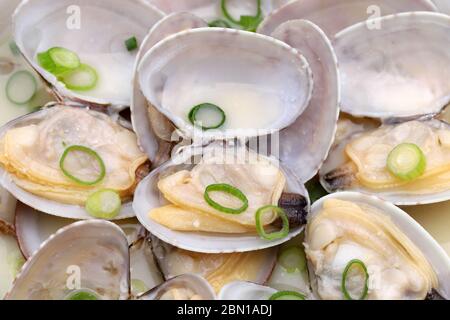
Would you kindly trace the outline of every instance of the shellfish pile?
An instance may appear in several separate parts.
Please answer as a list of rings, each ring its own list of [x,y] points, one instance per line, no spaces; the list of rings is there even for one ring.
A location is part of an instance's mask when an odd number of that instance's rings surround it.
[[[327,300],[399,300],[450,299],[450,249],[447,236],[450,223],[450,114],[450,54],[446,47],[450,37],[450,11],[443,1],[419,0],[176,0],[0,0],[0,287],[0,298],[43,300]]]

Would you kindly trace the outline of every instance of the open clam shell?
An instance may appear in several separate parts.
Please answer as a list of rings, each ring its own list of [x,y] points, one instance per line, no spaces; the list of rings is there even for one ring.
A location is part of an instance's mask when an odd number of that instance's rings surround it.
[[[281,130],[289,126],[306,108],[309,102],[313,85],[312,74],[306,59],[294,49],[280,41],[265,36],[243,31],[217,28],[200,28],[178,33],[163,40],[146,53],[138,68],[140,87],[147,100],[160,112],[173,122],[178,129],[187,137],[201,137],[205,139],[231,138],[245,136],[260,136]],[[214,130],[202,131],[191,123],[188,116],[193,107],[205,103],[214,103],[226,113],[226,121],[222,127]]]
[[[331,38],[340,31],[354,24],[364,21],[372,25],[372,23],[369,19],[382,16],[404,12],[419,11],[434,11],[438,10],[430,0],[398,0],[394,1],[388,0],[348,0],[344,1],[338,0],[323,0],[319,1],[313,0],[296,0],[287,4],[270,14],[259,26],[258,32],[264,34],[269,35],[281,24],[290,20],[301,19],[306,19],[318,25]]]
[[[311,100],[305,112],[289,127],[280,132],[280,158],[283,163],[296,172],[302,181],[307,181],[314,177],[327,156],[332,144],[336,132],[339,113],[340,95],[340,80],[337,65],[337,60],[331,43],[323,31],[313,23],[305,20],[294,20],[282,24],[272,33],[273,37],[283,41],[303,54],[309,63],[314,77],[314,87]]]
[[[450,14],[450,3],[446,0],[432,0],[433,2],[436,6],[439,12],[447,14]]]
[[[175,277],[167,281],[161,285],[138,297],[138,300],[216,300],[216,296],[213,289],[205,279],[195,274],[187,274]]]
[[[394,204],[407,206],[442,202],[450,199],[450,191],[445,188],[445,180],[439,183],[439,178],[448,175],[448,171],[441,168],[445,165],[445,157],[441,159],[436,155],[442,152],[445,156],[446,148],[444,142],[445,136],[450,130],[449,124],[436,120],[417,121],[405,122],[398,124],[387,124],[375,129],[371,129],[348,136],[334,146],[319,172],[321,184],[330,193],[340,191],[356,191],[377,196]],[[424,177],[428,185],[420,185],[415,189],[414,180],[401,185],[402,180],[395,180],[393,185],[379,184],[375,187],[370,184],[361,183],[363,178],[366,183],[369,171],[373,181],[387,181],[382,174],[387,174],[391,181],[391,175],[386,168],[387,155],[397,145],[405,142],[414,143],[422,148],[427,158],[427,168],[432,165],[428,175]],[[347,147],[352,143],[352,155],[358,159],[365,158],[363,167],[359,167],[349,156]],[[360,146],[364,151],[353,152],[356,145]],[[434,169],[441,170],[439,174],[430,173]],[[383,132],[387,134],[383,142]],[[390,137],[390,141],[386,141],[386,137]],[[440,148],[437,152],[434,148]]]
[[[374,196],[370,196],[355,192],[342,192],[327,196],[313,204],[309,220],[309,224],[321,211],[326,201],[331,200],[338,200],[345,201],[373,208],[379,212],[384,218],[386,223],[393,223],[398,232],[403,233],[420,251],[431,266],[434,271],[438,281],[438,287],[432,289],[436,289],[443,298],[450,299],[450,259],[443,249],[418,223],[405,212],[399,208]],[[333,228],[324,222],[322,225],[316,225],[314,231],[317,236],[315,246],[328,239],[332,239],[336,234],[332,233]],[[314,290],[317,290],[317,279],[311,264],[310,269],[311,282]],[[308,225],[306,239],[306,244],[307,248],[311,249],[311,235],[310,225]],[[353,256],[360,254],[357,250],[353,250],[349,256],[345,256],[344,251],[337,259],[341,258],[351,260]],[[404,246],[410,248],[406,242],[399,242],[399,246]],[[354,229],[358,224],[357,218],[354,222]],[[402,239],[402,236],[395,235],[396,239]],[[377,286],[376,280],[370,284]],[[371,240],[366,240],[368,244],[372,245]],[[346,223],[344,218],[341,223]],[[325,285],[324,281],[321,285]],[[335,261],[336,265],[339,262]]]
[[[83,205],[71,204],[68,202],[61,202],[32,193],[20,187],[14,180],[14,176],[4,168],[0,166],[0,184],[12,194],[17,199],[38,211],[61,217],[79,220],[92,219],[93,217],[89,215]],[[61,113],[65,106],[56,106],[51,108],[45,109],[17,119],[0,128],[0,136],[4,137],[6,133],[15,128],[21,128],[26,126],[30,128],[46,120],[48,116],[57,113]],[[74,125],[73,121],[58,123],[67,129],[63,129],[59,128],[58,130],[69,130],[64,132],[67,139],[78,139],[78,132],[83,131],[79,126]],[[122,206],[120,213],[113,220],[119,220],[135,216],[132,206],[131,201],[125,201]],[[51,140],[44,140],[49,144],[44,144],[47,148],[49,145],[55,149],[49,153],[54,156],[53,152],[59,148],[63,147],[63,145],[56,145],[55,141],[61,138],[59,134],[61,131],[55,136],[56,131],[49,130]],[[92,119],[96,119],[97,115],[102,120],[108,118],[105,114],[85,109],[77,109],[77,112],[87,112]],[[145,157],[138,149],[137,143],[134,148],[145,158]],[[127,129],[121,128],[121,130],[128,133]],[[44,192],[53,192],[46,189]],[[85,134],[90,134],[90,132],[85,132]],[[99,126],[98,130],[102,130]],[[71,127],[71,129],[66,128]]]
[[[158,152],[164,147],[161,145],[171,143],[172,135],[175,128],[165,116],[160,113],[152,106],[146,100],[139,85],[137,74],[137,69],[139,64],[146,53],[157,43],[170,35],[189,29],[207,27],[207,23],[203,20],[189,13],[175,13],[165,17],[155,24],[143,41],[137,54],[134,71],[133,87],[133,91],[131,103],[131,117],[134,130],[138,137],[138,142],[153,163],[161,164],[161,160],[158,159]]]
[[[31,1],[25,0],[18,7],[13,18],[14,38],[20,50],[31,65],[52,85],[57,96],[63,100],[69,100],[100,105],[130,106],[131,80],[135,54],[128,51],[123,42],[134,35],[140,42],[146,34],[149,28],[163,17],[163,13],[142,0],[93,0],[64,0],[55,2],[51,0],[39,0]],[[42,68],[38,63],[36,57],[38,53],[46,51],[55,46],[67,48],[77,53],[82,61],[92,66],[98,72],[99,80],[95,89],[85,92],[77,92],[70,90],[53,75]]]
[[[200,148],[193,148],[187,149],[175,156],[169,161],[155,170],[142,181],[136,190],[133,205],[137,217],[143,226],[161,240],[174,246],[185,250],[204,253],[221,253],[244,252],[269,248],[273,247],[286,242],[301,233],[304,228],[302,225],[290,229],[288,236],[282,239],[272,241],[268,241],[261,238],[256,234],[230,234],[198,232],[184,232],[172,230],[158,223],[149,217],[149,213],[153,209],[159,208],[167,203],[160,193],[157,186],[160,178],[184,169],[188,169],[193,167],[192,162],[193,157],[200,157],[205,152],[212,152],[216,145],[209,145],[203,152]],[[306,210],[309,210],[309,196],[307,191],[304,186],[296,176],[289,169],[281,167],[281,170],[286,178],[286,192],[298,194],[304,197],[308,203]],[[274,161],[272,158],[267,160]]]
[[[428,12],[414,12],[388,16],[372,20],[373,23],[379,24],[379,28],[369,28],[364,22],[350,27],[336,35],[335,48],[342,75],[342,110],[355,116],[364,116],[383,119],[416,116],[439,113],[450,101],[450,85],[447,80],[450,72],[450,54],[444,44],[450,42],[450,17],[443,14]]]
[[[39,251],[30,258],[15,281],[12,290],[7,294],[6,299],[13,300],[58,300],[63,299],[73,291],[82,289],[94,291],[101,299],[127,299],[129,295],[129,255],[127,239],[121,229],[113,223],[99,220],[77,222],[61,229],[44,243]]]

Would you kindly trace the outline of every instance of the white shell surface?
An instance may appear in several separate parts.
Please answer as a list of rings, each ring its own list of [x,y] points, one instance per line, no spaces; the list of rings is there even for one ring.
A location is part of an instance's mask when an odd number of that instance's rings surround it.
[[[450,14],[450,2],[447,0],[432,0],[433,2],[436,6],[439,12],[447,14]]]
[[[187,136],[191,137],[196,134],[205,138],[232,138],[238,136],[261,136],[288,127],[306,108],[310,99],[313,83],[311,71],[307,62],[296,50],[278,40],[265,36],[243,31],[217,28],[201,28],[178,33],[158,43],[147,53],[141,62],[138,70],[140,87],[148,101],[167,117]],[[227,118],[224,126],[216,130],[202,131],[191,124],[187,116],[193,107],[203,103],[213,103],[223,109]]]
[[[88,214],[84,207],[77,205],[65,204],[50,200],[44,198],[33,194],[21,188],[16,184],[15,184],[11,175],[4,168],[0,167],[0,185],[12,194],[17,199],[23,203],[41,212],[60,217],[78,220],[82,220],[95,219]],[[37,123],[42,120],[51,109],[44,109],[19,118],[10,122],[6,125],[0,128],[0,136],[2,136],[8,131],[13,128],[22,126],[28,124]],[[126,202],[122,204],[122,208],[118,216],[112,220],[120,220],[133,217],[135,216],[131,202]]]
[[[131,115],[133,127],[138,139],[139,144],[153,162],[157,156],[159,143],[157,130],[153,125],[163,126],[166,127],[167,125],[165,116],[161,115],[164,119],[156,119],[153,124],[149,119],[148,104],[140,88],[137,73],[137,68],[144,55],[156,44],[168,36],[181,31],[196,28],[207,27],[207,23],[201,19],[189,13],[176,13],[167,16],[155,24],[143,41],[137,55],[134,69],[133,90],[131,105]]]
[[[37,0],[33,1],[25,0],[17,9],[13,18],[14,38],[21,51],[34,68],[50,83],[55,87],[59,95],[66,98],[104,105],[111,104],[121,106],[130,106],[130,99],[132,72],[136,53],[127,51],[124,41],[134,36],[141,41],[150,27],[163,17],[163,13],[142,0],[111,1],[107,0]],[[87,63],[95,69],[100,77],[95,89],[85,92],[75,92],[69,90],[51,74],[40,67],[36,58],[38,54],[56,46],[67,48],[77,53],[83,63]]]
[[[280,132],[280,158],[283,163],[295,172],[302,181],[308,181],[316,175],[321,165],[326,158],[333,142],[337,126],[337,120],[339,115],[340,93],[340,83],[336,56],[331,43],[323,31],[313,23],[305,20],[293,20],[280,25],[274,32],[272,36],[285,42],[302,53],[309,62],[314,78],[314,87],[311,100],[305,112],[289,127]]]
[[[68,277],[77,271],[81,279],[81,289],[92,289],[103,299],[127,299],[129,294],[129,255],[127,239],[121,229],[111,222],[95,220],[92,221],[77,222],[61,229],[44,243],[39,251],[34,254],[23,267],[21,272],[17,278],[11,291],[7,294],[6,299],[13,300],[57,300],[64,299],[74,288],[68,288]]]
[[[271,296],[278,291],[269,287],[263,286],[248,282],[240,281],[230,283],[223,287],[218,296],[218,300],[264,300],[268,301]]]
[[[1,221],[0,223],[0,289],[0,300],[2,300],[6,293],[11,289],[14,279],[16,276],[25,260],[20,250],[16,239],[14,235],[10,234],[2,233],[1,226]]]
[[[198,153],[187,151],[184,155],[181,153],[149,174],[138,186],[136,190],[133,205],[137,217],[141,224],[155,236],[167,243],[182,249],[195,252],[208,253],[220,253],[243,252],[265,249],[279,245],[288,241],[303,232],[304,226],[300,226],[290,230],[289,235],[285,238],[273,241],[262,240],[258,235],[236,234],[202,233],[174,231],[156,222],[149,217],[150,210],[165,204],[157,187],[159,177],[166,172],[174,172],[178,169],[189,167],[183,163],[191,161],[191,155],[198,155]],[[294,174],[284,169],[287,181],[287,188],[289,192],[298,193],[308,198],[307,192],[305,188]]]
[[[450,40],[450,17],[439,13],[419,12],[421,13],[405,13],[389,16],[374,20],[373,23],[379,23],[380,27],[369,30],[366,23],[361,23],[344,30],[335,36],[335,48],[339,63],[342,83],[342,110],[355,116],[364,116],[378,118],[405,117],[437,113],[450,101],[450,84],[448,80],[450,73],[450,54],[446,45]]]
[[[374,196],[371,196],[356,192],[340,192],[325,197],[314,203],[311,210],[310,219],[320,212],[324,202],[328,199],[337,199],[352,202],[361,202],[374,207],[390,218],[393,223],[410,239],[425,256],[433,268],[439,281],[439,288],[434,288],[445,298],[450,299],[450,258],[443,249],[430,234],[411,217],[405,212],[399,208]]]
[[[371,25],[370,19],[403,12],[420,11],[436,11],[434,4],[429,0],[344,0],[297,0],[289,3],[274,12],[265,19],[258,28],[258,32],[264,34],[269,35],[281,24],[289,20],[302,19],[308,20],[318,25],[329,37],[333,37],[338,32],[354,24],[364,21]]]

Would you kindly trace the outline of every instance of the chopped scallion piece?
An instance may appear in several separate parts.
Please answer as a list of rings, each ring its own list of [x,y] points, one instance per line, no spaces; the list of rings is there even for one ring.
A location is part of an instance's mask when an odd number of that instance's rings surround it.
[[[47,71],[51,73],[56,76],[59,76],[67,72],[72,71],[80,67],[81,63],[78,55],[74,52],[64,48],[58,47],[54,47],[45,52],[39,53],[37,57],[39,65]]]
[[[426,157],[421,149],[417,145],[410,143],[405,143],[399,145],[392,150],[389,155],[387,161],[387,166],[389,171],[395,176],[402,180],[409,181],[413,180],[423,175],[426,169],[426,163],[427,165]]]
[[[345,298],[348,300],[354,300],[351,296],[347,289],[346,285],[348,273],[353,266],[359,266],[362,270],[364,274],[365,279],[364,282],[364,287],[361,295],[359,299],[359,300],[363,300],[367,297],[368,293],[368,286],[369,276],[366,265],[361,260],[355,259],[349,262],[346,267],[343,273],[341,285],[341,289],[343,293]]]
[[[198,127],[205,131],[219,128],[226,122],[226,117],[225,113],[221,108],[216,105],[209,103],[204,103],[194,107],[189,113],[188,117],[190,121],[193,125]],[[207,120],[200,120],[200,112],[204,112],[207,111],[212,111],[218,114],[220,118],[216,124],[208,125],[203,125]]]
[[[221,19],[217,19],[209,23],[209,27],[227,28],[232,28],[230,24],[225,20]]]
[[[73,71],[65,74],[59,77],[59,80],[65,84],[68,89],[78,91],[88,91],[94,89],[97,84],[98,78],[97,71],[93,68],[83,63],[80,67]]]
[[[10,77],[7,83],[6,88],[6,95],[9,101],[13,103],[18,105],[22,105],[27,103],[31,101],[35,95],[37,90],[37,82],[34,76],[30,72],[22,70],[15,73]]]
[[[66,300],[100,300],[97,294],[91,290],[83,289],[82,290],[78,290],[71,293],[64,299]]]
[[[289,221],[287,216],[285,212],[282,208],[272,205],[268,205],[257,210],[256,215],[255,213],[256,227],[257,231],[261,238],[267,240],[271,241],[285,238],[289,233]],[[268,211],[275,211],[282,220],[283,226],[280,231],[268,234],[264,229],[264,226],[261,220],[263,214],[264,214]]]
[[[64,175],[75,182],[81,185],[90,186],[95,185],[102,181],[106,174],[106,168],[104,163],[98,153],[91,149],[86,147],[77,145],[74,145],[67,148],[64,152],[60,160],[60,168]],[[68,171],[65,167],[65,163],[66,159],[72,152],[81,152],[87,155],[91,158],[97,162],[100,169],[100,172],[98,176],[95,180],[87,181],[82,180],[74,175],[77,173],[72,173]]]
[[[118,193],[114,190],[105,189],[96,192],[89,197],[86,203],[86,211],[92,216],[96,218],[103,219],[111,219],[116,218],[120,211],[122,204],[121,199]]]
[[[134,36],[125,41],[125,45],[128,51],[130,52],[136,50],[138,47],[138,42],[136,37]]]
[[[272,295],[269,299],[270,300],[305,300],[306,298],[306,296],[305,295],[298,292],[292,291],[281,291]]]
[[[214,184],[208,186],[205,191],[204,196],[205,201],[213,208],[221,212],[229,214],[239,214],[247,210],[248,206],[248,200],[246,196],[238,189],[230,185],[226,184]],[[232,208],[228,208],[221,205],[212,199],[209,192],[220,192],[228,194],[238,199],[243,203],[241,207],[236,209]]]
[[[239,20],[235,20],[230,13],[227,8],[227,0],[221,0],[221,7],[223,15],[230,21],[235,24],[240,26],[245,30],[254,32],[263,19],[262,15],[261,0],[256,0],[257,6],[257,12],[255,16],[246,16],[248,15],[241,16]]]
[[[293,273],[297,271],[302,271],[306,270],[306,259],[304,251],[300,247],[296,246],[292,246],[282,250],[279,256],[278,261],[283,268],[289,273]]]

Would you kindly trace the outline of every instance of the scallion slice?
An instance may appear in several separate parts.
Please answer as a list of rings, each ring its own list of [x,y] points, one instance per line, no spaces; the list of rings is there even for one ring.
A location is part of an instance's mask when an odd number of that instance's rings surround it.
[[[207,203],[213,208],[221,212],[229,214],[239,214],[247,210],[248,206],[248,200],[244,193],[238,189],[230,185],[226,184],[212,184],[207,187],[204,194],[204,198]],[[228,208],[221,205],[212,199],[209,192],[222,192],[230,195],[238,199],[242,202],[242,206],[239,208]]]
[[[305,295],[298,292],[292,291],[281,291],[272,295],[269,299],[270,300],[305,300],[306,298],[306,296]]]
[[[27,103],[31,101],[35,95],[37,90],[37,82],[34,76],[30,72],[23,70],[24,71],[19,71],[13,74],[9,79],[6,86],[6,95],[9,101],[13,103],[18,105],[22,105]]]
[[[255,16],[246,16],[248,15],[241,16],[239,20],[235,20],[230,13],[227,8],[227,0],[221,0],[221,7],[223,15],[230,21],[235,24],[241,26],[244,30],[251,31],[255,32],[262,19],[262,15],[261,0],[256,0],[257,6],[257,12]]]
[[[104,189],[96,192],[89,197],[86,203],[85,207],[87,212],[92,216],[96,218],[103,219],[111,219],[116,218],[120,211],[122,204],[121,199],[118,193],[114,190]]]
[[[64,74],[59,77],[59,80],[65,84],[68,89],[76,91],[88,91],[94,89],[98,81],[98,75],[95,69],[90,66],[85,64],[81,64],[80,67],[70,72]]]
[[[306,259],[304,251],[300,247],[296,246],[292,246],[282,250],[279,256],[278,261],[283,268],[289,273],[293,273],[297,271],[297,270],[302,271],[306,270]]]
[[[403,143],[394,148],[390,153],[387,160],[387,166],[389,171],[395,176],[402,180],[409,181],[413,180],[421,176],[425,172],[427,163],[426,157],[421,149],[417,145],[410,143]]]
[[[134,36],[125,41],[125,45],[128,51],[130,52],[136,50],[138,47],[138,42],[136,37]]]
[[[205,131],[219,128],[224,124],[226,120],[226,116],[224,110],[219,107],[216,105],[209,103],[204,103],[196,106],[189,112],[188,117],[190,121],[193,125],[198,127]],[[218,113],[221,118],[220,119],[217,124],[215,124],[208,126],[204,126],[203,123],[204,121],[200,120],[199,113],[202,111],[206,111],[209,110]]]
[[[285,212],[282,208],[272,205],[268,205],[257,210],[256,215],[255,213],[256,227],[257,231],[261,238],[267,240],[271,241],[285,238],[289,233],[289,221],[287,216]],[[275,211],[282,220],[283,226],[280,231],[268,234],[264,229],[264,226],[261,221],[262,215],[268,211]]]
[[[221,19],[217,19],[209,23],[209,27],[227,28],[232,28],[230,24],[225,20]]]
[[[355,259],[349,262],[346,267],[343,273],[341,285],[341,289],[343,293],[345,298],[348,300],[354,300],[351,296],[347,289],[346,285],[347,277],[348,273],[353,266],[358,266],[362,269],[365,278],[363,291],[359,299],[359,300],[363,300],[367,297],[368,293],[368,286],[369,276],[366,265],[361,260]]]
[[[65,300],[100,300],[97,294],[91,290],[85,289],[82,289],[72,292],[66,296]]]
[[[90,186],[95,185],[102,181],[106,174],[106,168],[104,163],[102,159],[98,154],[98,153],[91,149],[84,146],[77,145],[73,145],[65,149],[65,150],[60,160],[60,168],[64,175],[75,182],[81,185]],[[100,170],[98,177],[94,180],[88,181],[81,180],[80,178],[76,177],[74,173],[69,172],[65,167],[65,163],[66,159],[71,152],[81,152],[86,154],[96,161],[98,163]]]
[[[81,63],[78,55],[74,52],[64,48],[59,47],[55,47],[43,52],[38,54],[37,58],[39,65],[47,71],[57,76],[76,69],[80,67]]]

